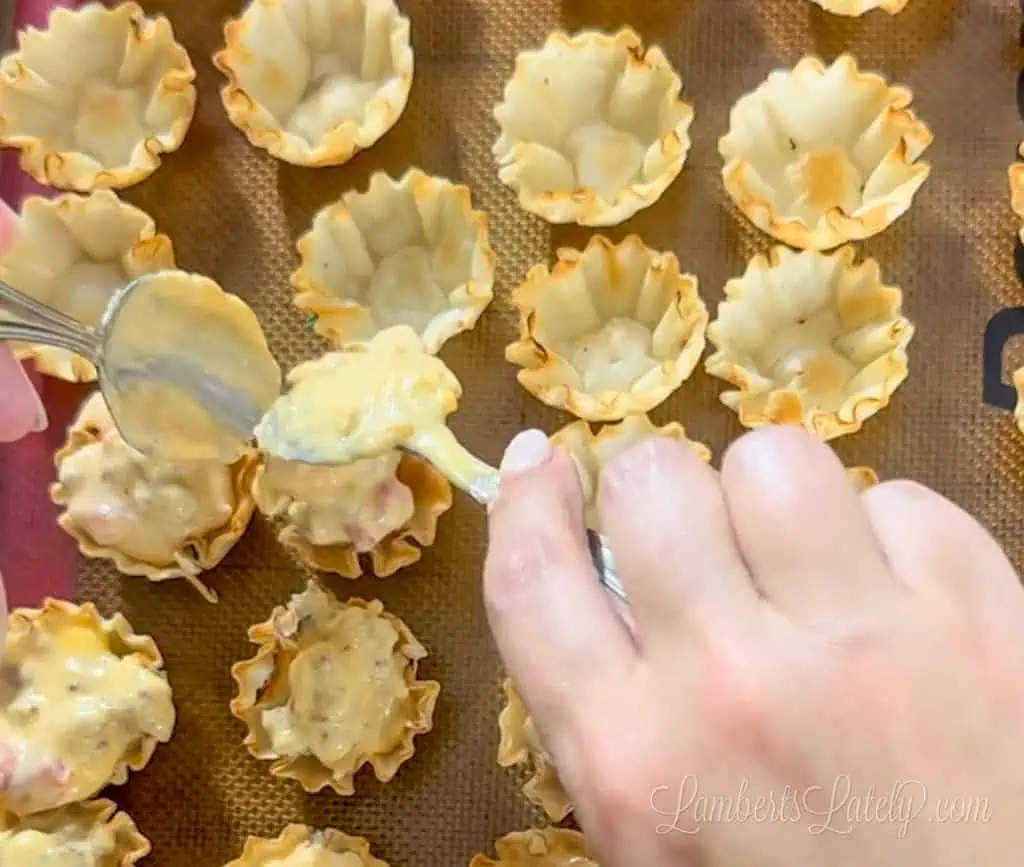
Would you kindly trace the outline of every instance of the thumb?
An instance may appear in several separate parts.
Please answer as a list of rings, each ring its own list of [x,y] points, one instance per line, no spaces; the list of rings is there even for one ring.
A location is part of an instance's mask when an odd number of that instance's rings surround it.
[[[15,358],[6,344],[0,342],[0,443],[15,441],[28,433],[44,430],[46,426],[46,415],[41,400],[22,366]]]
[[[512,678],[534,716],[547,722],[546,729],[558,728],[581,705],[589,684],[622,674],[635,655],[631,639],[611,607],[592,564],[585,533],[584,502],[577,471],[569,455],[553,447],[542,431],[530,430],[519,434],[510,444],[502,464],[502,480],[499,495],[489,511],[489,545],[484,574],[484,593],[488,616],[500,652]]]

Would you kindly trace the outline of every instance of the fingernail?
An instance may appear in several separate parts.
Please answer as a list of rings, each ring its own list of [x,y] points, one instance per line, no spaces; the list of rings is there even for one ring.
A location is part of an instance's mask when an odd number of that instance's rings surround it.
[[[503,457],[500,468],[503,475],[523,472],[534,468],[544,463],[551,454],[551,446],[547,435],[536,429],[528,429],[517,434],[509,444]]]

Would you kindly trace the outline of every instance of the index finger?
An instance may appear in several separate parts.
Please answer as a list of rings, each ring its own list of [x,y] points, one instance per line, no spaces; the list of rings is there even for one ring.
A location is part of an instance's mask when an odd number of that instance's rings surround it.
[[[627,629],[614,611],[592,564],[585,533],[584,504],[576,469],[569,455],[553,447],[541,431],[521,432],[506,451],[500,495],[489,513],[489,546],[484,572],[484,592],[489,621],[502,657],[527,706],[543,728],[555,726],[585,700],[591,685],[624,677],[638,656]]]

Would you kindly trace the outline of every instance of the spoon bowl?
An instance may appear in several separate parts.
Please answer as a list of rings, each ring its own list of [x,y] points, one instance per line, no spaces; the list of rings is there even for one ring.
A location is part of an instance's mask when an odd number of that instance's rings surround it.
[[[219,460],[230,464],[250,445],[253,429],[281,392],[281,373],[252,311],[238,298],[227,293],[209,279],[179,271],[164,271],[142,276],[121,288],[110,298],[98,327],[90,327],[0,282],[0,310],[15,318],[0,321],[0,339],[49,344],[82,355],[97,368],[99,385],[120,434],[128,444],[146,456],[164,460]]]

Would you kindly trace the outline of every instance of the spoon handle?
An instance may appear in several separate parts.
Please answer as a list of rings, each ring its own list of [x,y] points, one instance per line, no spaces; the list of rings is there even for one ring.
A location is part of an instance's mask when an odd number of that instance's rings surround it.
[[[39,343],[66,349],[84,356],[91,361],[95,361],[99,354],[100,340],[96,331],[65,314],[0,281],[0,312],[13,316],[14,320],[0,320],[0,339]]]
[[[31,324],[18,321],[0,321],[0,341],[13,341],[46,345],[70,351],[92,361],[98,356],[98,342],[93,338],[49,326]]]
[[[447,428],[441,427],[414,437],[406,444],[405,449],[429,461],[456,486],[481,505],[488,506],[497,498],[500,486],[500,471],[487,464],[467,451]],[[607,537],[588,529],[587,538],[590,554],[602,585],[624,603],[628,604],[627,594],[619,578],[614,557]]]

